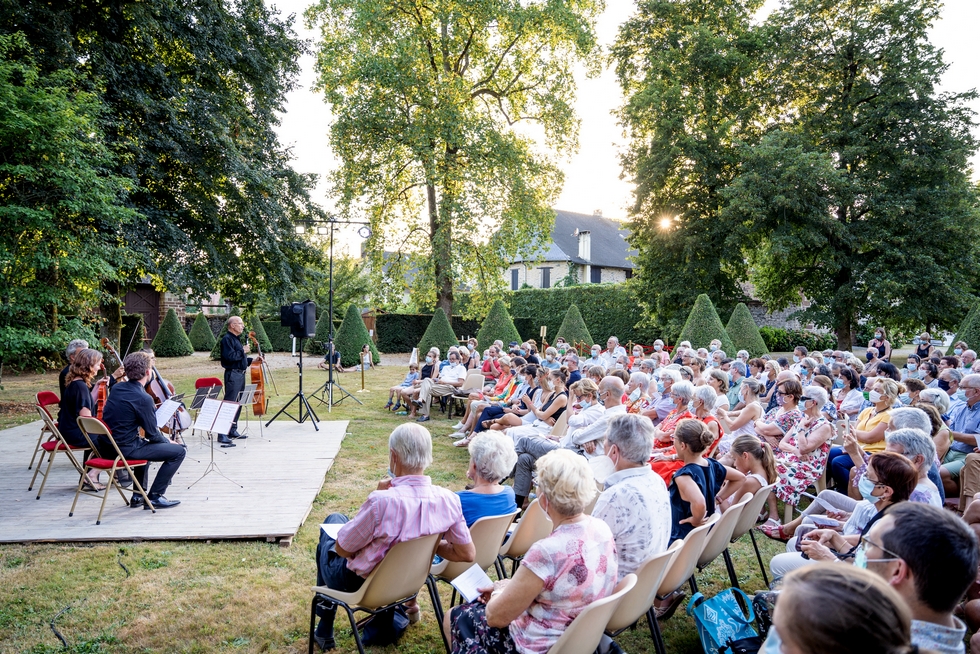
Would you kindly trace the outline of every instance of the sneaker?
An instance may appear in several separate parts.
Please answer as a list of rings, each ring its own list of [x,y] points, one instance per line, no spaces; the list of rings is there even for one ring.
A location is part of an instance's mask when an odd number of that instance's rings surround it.
[[[458,431],[447,435],[449,438],[460,439],[458,438],[464,437],[466,436],[466,432]]]
[[[416,421],[420,423],[429,421],[431,417],[427,416],[424,415],[417,418]]]
[[[455,424],[452,428],[457,431],[463,428],[464,426],[463,422],[460,421]]]

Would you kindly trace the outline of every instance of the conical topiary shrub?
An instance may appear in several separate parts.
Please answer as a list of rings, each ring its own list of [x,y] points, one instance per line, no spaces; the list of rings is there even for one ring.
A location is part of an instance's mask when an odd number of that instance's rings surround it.
[[[954,355],[954,346],[957,341],[962,341],[966,343],[969,348],[976,350],[980,344],[980,308],[980,303],[972,308],[962,322],[955,336],[946,353],[948,355]]]
[[[340,327],[336,332],[334,338],[335,350],[341,354],[341,365],[346,367],[360,364],[359,354],[364,344],[369,344],[373,363],[378,364],[380,360],[380,355],[362,319],[360,310],[353,302],[349,307]]]
[[[210,352],[215,346],[216,340],[211,330],[209,322],[203,312],[198,312],[189,334],[189,339],[195,351],[200,352]]]
[[[579,310],[576,305],[572,304],[566,312],[564,319],[555,336],[555,340],[560,337],[570,344],[584,342],[587,346],[591,346],[594,342],[590,333]]]
[[[977,317],[980,312],[978,310],[979,302],[971,308],[959,326],[957,330],[956,334],[948,348],[946,354],[950,356],[954,355],[955,343],[958,341],[964,341],[972,349],[976,349],[980,344],[980,323],[974,325],[977,321]]]
[[[179,357],[193,355],[194,349],[188,337],[180,323],[173,309],[169,309],[151,345],[157,357]]]
[[[483,322],[477,335],[478,346],[482,351],[492,345],[495,340],[503,341],[505,352],[509,343],[515,341],[520,342],[521,338],[511,318],[503,301],[498,299],[494,303]]]
[[[433,347],[437,347],[442,358],[446,360],[449,347],[458,346],[459,342],[442,307],[436,309],[418,345],[421,359]]]
[[[245,327],[245,335],[253,331],[263,353],[272,352],[273,348],[272,344],[266,333],[261,321],[255,312],[251,312],[244,317]]]
[[[731,352],[726,351],[733,359],[737,350],[744,349],[749,352],[750,357],[759,357],[768,353],[768,349],[748,308],[744,303],[738,303],[733,311],[727,326],[726,331],[736,350]]]
[[[315,355],[324,356],[326,345],[329,340],[331,321],[332,316],[328,316],[328,307],[322,307],[317,321],[314,339],[306,339],[304,347],[306,352],[311,353]],[[340,327],[334,324],[334,338],[336,343],[336,334]],[[318,342],[324,345],[317,345]]]
[[[694,348],[709,347],[711,340],[720,339],[722,343],[721,349],[727,354],[733,355],[737,351],[724,327],[710,298],[705,294],[699,294],[677,341],[689,340]]]

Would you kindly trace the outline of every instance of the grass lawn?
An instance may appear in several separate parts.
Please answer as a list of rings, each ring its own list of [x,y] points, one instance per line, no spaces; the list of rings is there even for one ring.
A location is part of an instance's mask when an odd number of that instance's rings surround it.
[[[0,652],[306,652],[310,588],[315,582],[314,554],[321,520],[335,510],[353,514],[387,469],[387,434],[404,419],[382,410],[389,387],[403,380],[407,366],[392,364],[366,373],[367,393],[354,394],[366,403],[362,407],[347,399],[330,415],[316,402],[312,402],[320,418],[350,420],[349,433],[317,497],[310,516],[289,548],[253,541],[108,543],[103,544],[0,546]],[[57,390],[57,372],[43,375],[5,376],[0,396],[0,429],[34,420],[33,397],[38,390]],[[428,471],[434,482],[456,491],[464,487],[467,452],[451,446],[449,422],[436,410],[428,426],[434,437],[434,463]],[[161,373],[173,382],[179,392],[192,392],[195,378],[221,375],[220,366],[200,354],[191,357],[158,360]],[[420,595],[424,620],[410,627],[399,646],[383,649],[408,653],[441,651],[442,644],[426,593]],[[662,626],[669,653],[701,652],[692,621],[680,611]],[[297,391],[298,381],[294,361],[282,353],[270,359],[280,395],[271,397],[270,412],[276,412]],[[742,587],[750,591],[763,587],[750,541],[746,538],[731,549]],[[730,585],[721,558],[698,576],[699,587],[708,596]],[[618,638],[627,652],[654,652],[646,624]],[[346,620],[338,616],[337,643],[339,652],[356,651]],[[307,393],[323,382],[326,374],[307,364],[304,382]],[[360,373],[346,373],[337,380],[350,392],[360,388]],[[782,549],[780,545],[759,536],[765,561]],[[48,624],[60,613],[55,625],[69,645],[65,650]],[[228,512],[246,512],[249,507],[231,504]],[[172,499],[181,499],[177,488]]]

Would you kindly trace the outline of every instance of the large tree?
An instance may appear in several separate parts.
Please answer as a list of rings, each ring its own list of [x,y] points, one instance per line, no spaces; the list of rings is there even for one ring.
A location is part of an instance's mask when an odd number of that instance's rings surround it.
[[[312,180],[288,167],[288,152],[278,142],[273,129],[284,106],[285,94],[293,87],[301,44],[287,23],[260,0],[201,0],[191,3],[175,0],[68,3],[42,3],[25,0],[0,0],[0,33],[25,32],[41,72],[68,69],[77,73],[79,84],[95,95],[103,106],[98,125],[117,162],[112,171],[131,181],[126,205],[137,213],[137,219],[105,228],[125,243],[130,253],[120,273],[125,282],[150,274],[158,285],[180,293],[189,287],[195,295],[217,291],[238,304],[251,305],[264,289],[279,298],[286,296],[303,264],[311,262],[311,251],[294,235],[292,222],[315,211],[307,192]],[[118,302],[105,302],[102,310],[112,322],[118,321]],[[121,288],[110,282],[105,289],[118,294]]]
[[[396,299],[403,293],[405,274],[414,268],[410,290],[418,306],[437,306],[452,315],[454,289],[464,280],[479,290],[495,290],[503,283],[500,271],[521,245],[546,237],[553,223],[552,205],[563,179],[552,157],[576,147],[578,126],[571,107],[575,89],[572,71],[575,62],[596,53],[593,22],[602,0],[531,1],[501,0],[432,0],[322,0],[308,11],[307,19],[320,30],[318,61],[319,83],[333,112],[329,138],[341,164],[332,181],[343,214],[369,218],[374,232],[368,243],[377,290],[389,289]],[[522,123],[537,123],[551,152],[543,154]],[[385,247],[399,251],[400,255],[383,260]]]
[[[719,192],[735,177],[739,160],[738,143],[757,137],[764,101],[754,84],[764,40],[750,21],[761,0],[639,0],[636,13],[622,25],[612,53],[626,102],[618,114],[630,141],[622,159],[625,175],[636,184],[635,200],[631,212],[631,243],[640,251],[635,261],[642,283],[636,288],[658,327],[676,336],[699,293],[706,293],[726,316],[743,295],[736,281],[745,266],[737,243],[733,243],[718,216],[724,204]]]
[[[940,94],[935,89],[945,68],[940,51],[928,41],[928,31],[938,17],[940,3],[930,0],[793,0],[770,16],[773,62],[765,77],[782,115],[762,142],[746,148],[740,176],[727,191],[722,224],[746,248],[759,298],[776,309],[797,301],[802,293],[812,301],[802,316],[836,331],[840,347],[850,347],[854,327],[861,318],[905,328],[931,327],[953,328],[974,300],[980,229],[976,187],[969,180],[968,158],[978,145],[970,131],[974,117],[964,103],[975,94]]]

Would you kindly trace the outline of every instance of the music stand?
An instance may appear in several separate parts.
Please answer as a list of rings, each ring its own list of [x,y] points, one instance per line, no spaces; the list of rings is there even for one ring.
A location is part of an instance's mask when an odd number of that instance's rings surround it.
[[[222,472],[215,462],[214,457],[214,450],[215,432],[211,431],[206,431],[209,437],[210,443],[210,460],[202,475],[187,488],[189,489],[201,481],[212,472],[215,472],[228,481],[242,488],[245,487],[229,477]],[[226,401],[222,404],[236,404]],[[241,408],[239,405],[239,413]]]
[[[247,413],[251,410],[250,408],[254,401],[254,396],[257,391],[257,384],[246,384],[244,388],[239,394],[237,401]],[[260,433],[260,437],[264,439],[264,434],[262,430],[262,423],[260,419],[259,423]],[[244,433],[249,434],[250,430],[247,419],[246,422]],[[253,417],[255,417],[253,412]]]
[[[216,399],[220,393],[221,388],[220,384],[207,387],[202,387],[197,389],[189,410],[199,412],[205,400],[210,399]],[[191,430],[192,434],[197,430],[192,426]]]
[[[318,417],[312,409],[303,391],[303,338],[299,336],[299,386],[298,391],[283,408],[278,411],[264,426],[268,426],[281,415],[285,414],[291,419],[301,424],[309,417],[316,431],[318,431]],[[298,401],[299,405],[298,417],[295,417],[287,411],[292,404]],[[304,415],[304,406],[306,411],[306,415]]]

